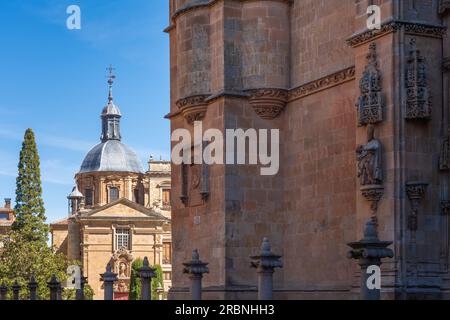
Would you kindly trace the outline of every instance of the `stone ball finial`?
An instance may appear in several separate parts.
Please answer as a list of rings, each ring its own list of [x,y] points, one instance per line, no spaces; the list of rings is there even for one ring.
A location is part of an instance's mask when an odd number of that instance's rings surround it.
[[[199,261],[200,259],[198,249],[194,249],[192,253],[192,260],[195,261]]]

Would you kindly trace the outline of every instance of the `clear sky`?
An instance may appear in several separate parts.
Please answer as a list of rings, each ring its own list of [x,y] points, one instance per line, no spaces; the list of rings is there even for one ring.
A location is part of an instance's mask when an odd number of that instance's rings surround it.
[[[169,158],[170,150],[169,121],[163,118],[169,111],[169,38],[162,30],[168,25],[168,0],[0,0],[0,206],[6,196],[14,199],[18,159],[24,132],[29,127],[34,130],[41,159],[41,171],[47,217],[49,222],[65,217],[67,213],[67,196],[72,188],[74,175],[78,170],[85,155],[100,139],[100,113],[107,101],[107,86],[106,69],[111,63],[116,69],[116,81],[114,85],[114,100],[123,114],[121,125],[122,141],[134,149],[140,156],[146,169],[149,156]],[[81,7],[81,30],[67,30],[66,21],[69,16],[66,12],[67,7],[74,4]]]

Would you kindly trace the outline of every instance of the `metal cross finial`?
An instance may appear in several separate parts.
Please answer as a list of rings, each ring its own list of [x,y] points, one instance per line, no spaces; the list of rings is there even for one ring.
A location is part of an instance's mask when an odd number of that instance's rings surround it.
[[[116,77],[113,72],[116,69],[111,66],[113,65],[110,65],[107,69],[107,70],[109,73],[109,75],[107,76],[109,80],[108,79],[108,83],[111,87]]]
[[[107,70],[109,73],[108,77],[109,93],[108,99],[110,103],[113,99],[112,92],[112,86],[116,77],[113,72],[116,69],[111,66],[113,65],[110,65],[107,69]]]

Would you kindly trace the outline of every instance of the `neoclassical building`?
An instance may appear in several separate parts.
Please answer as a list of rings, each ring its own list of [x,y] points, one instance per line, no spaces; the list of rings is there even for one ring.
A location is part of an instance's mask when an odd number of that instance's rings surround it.
[[[3,207],[0,207],[0,255],[2,251],[4,246],[4,241],[11,228],[14,221],[14,211],[11,207],[11,199],[9,198],[5,198]]]
[[[448,0],[170,0],[170,21],[166,32],[170,35],[171,63],[171,103],[169,117],[172,131],[182,128],[194,133],[194,120],[202,121],[203,130],[218,129],[223,133],[228,129],[279,129],[279,171],[275,176],[260,176],[260,165],[212,165],[202,169],[197,165],[172,165],[172,194],[174,267],[171,297],[175,299],[189,297],[189,279],[183,272],[182,262],[189,260],[193,249],[199,249],[201,260],[209,262],[209,273],[203,280],[205,298],[230,299],[256,298],[257,273],[249,267],[250,256],[258,252],[263,237],[269,237],[274,251],[283,255],[283,267],[274,274],[275,299],[353,299],[358,297],[361,273],[357,261],[346,258],[350,248],[347,244],[361,239],[366,221],[376,222],[379,239],[392,242],[393,258],[385,259],[382,268],[382,297],[392,299],[450,298],[450,5]],[[376,30],[368,22],[368,8],[372,5],[380,6],[381,28]]]
[[[95,294],[95,299],[103,299],[103,290],[99,275],[104,272],[107,264],[112,263],[113,271],[118,274],[119,280],[115,287],[115,299],[126,299],[128,295],[131,267],[133,259],[148,257],[150,264],[162,266],[164,279],[164,289],[167,293],[171,283],[171,222],[170,193],[171,183],[169,162],[150,159],[148,170],[144,171],[141,161],[135,152],[121,141],[120,123],[121,113],[118,107],[113,103],[112,88],[114,76],[111,75],[109,81],[109,93],[108,102],[101,114],[102,131],[101,142],[87,153],[79,171],[75,176],[76,185],[69,197],[69,217],[51,224],[52,240],[56,250],[67,255],[69,260],[81,261],[83,273]]]

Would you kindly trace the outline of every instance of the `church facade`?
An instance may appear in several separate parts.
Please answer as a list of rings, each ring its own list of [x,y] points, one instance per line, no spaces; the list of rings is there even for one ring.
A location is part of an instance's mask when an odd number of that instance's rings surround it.
[[[141,161],[135,152],[121,141],[120,123],[121,113],[118,107],[114,104],[111,89],[115,76],[111,76],[109,82],[110,89],[108,103],[101,113],[102,125],[101,143],[90,150],[83,161],[79,172],[75,175],[76,185],[69,197],[69,217],[51,224],[52,243],[56,251],[64,253],[70,261],[80,261],[83,273],[93,290],[95,299],[103,299],[103,287],[99,275],[105,271],[107,263],[111,264],[113,272],[117,273],[119,280],[115,285],[114,299],[128,299],[132,263],[137,258],[147,257],[151,265],[158,265],[162,267],[164,282],[164,292],[168,291],[171,285],[171,218],[170,195],[171,182],[170,171],[170,162],[150,159],[148,170],[144,171]]]
[[[198,249],[202,260],[208,262],[210,273],[204,276],[204,298],[221,299],[256,298],[257,275],[249,266],[250,256],[258,252],[263,237],[269,237],[273,250],[283,256],[283,267],[274,273],[275,299],[353,299],[359,296],[360,270],[356,261],[348,259],[349,243],[362,239],[364,226],[368,220],[376,222],[379,239],[392,242],[393,258],[382,260],[382,297],[390,299],[439,298],[450,299],[450,220],[450,149],[449,145],[450,117],[450,2],[446,0],[327,0],[171,0],[169,33],[171,52],[171,106],[169,115],[172,131],[182,128],[194,132],[194,121],[202,121],[203,129],[280,129],[280,170],[276,176],[260,176],[259,165],[172,165],[173,286],[169,296],[174,299],[188,298],[189,279],[183,272],[183,261],[189,260],[193,249]],[[379,6],[381,17],[381,28],[368,28],[368,7],[372,5]]]

